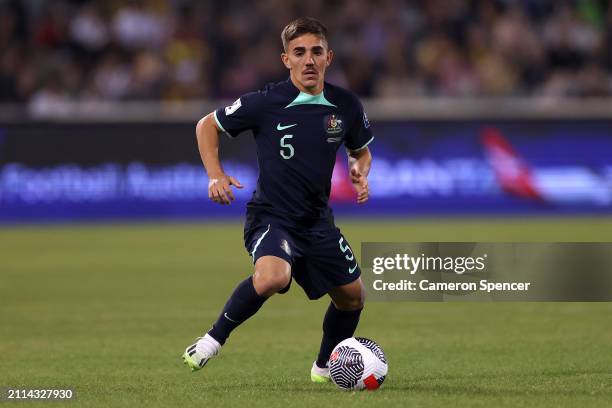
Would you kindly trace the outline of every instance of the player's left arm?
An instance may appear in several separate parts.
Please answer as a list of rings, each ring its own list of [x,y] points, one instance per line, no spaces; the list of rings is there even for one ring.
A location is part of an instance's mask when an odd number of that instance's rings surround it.
[[[372,156],[368,146],[374,139],[369,121],[361,103],[357,97],[352,94],[350,103],[352,103],[354,115],[345,138],[344,144],[347,150],[349,171],[352,184],[357,192],[357,204],[364,204],[369,198],[368,173],[369,175],[372,160]]]
[[[357,192],[357,204],[364,204],[369,198],[369,187],[367,178],[371,167],[372,157],[371,152],[367,146],[358,150],[347,150],[349,170],[350,175],[353,186]]]

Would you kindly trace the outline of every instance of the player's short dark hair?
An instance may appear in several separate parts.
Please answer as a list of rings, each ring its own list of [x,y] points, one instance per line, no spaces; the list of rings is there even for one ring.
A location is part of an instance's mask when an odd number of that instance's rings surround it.
[[[283,30],[281,34],[281,38],[284,50],[287,51],[287,46],[290,41],[305,34],[313,34],[318,36],[325,41],[326,45],[328,43],[327,34],[327,28],[318,20],[308,17],[302,17],[290,22]]]

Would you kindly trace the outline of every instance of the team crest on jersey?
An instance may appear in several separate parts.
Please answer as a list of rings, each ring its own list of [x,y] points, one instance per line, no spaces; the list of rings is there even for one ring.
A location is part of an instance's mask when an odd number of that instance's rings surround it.
[[[280,244],[281,249],[283,249],[283,250],[287,255],[291,256],[291,250],[289,245],[287,241],[283,239]]]
[[[325,117],[324,122],[325,130],[328,135],[337,135],[342,133],[344,129],[343,121],[340,116],[335,114],[332,114]]]
[[[232,105],[225,107],[225,112],[226,116],[228,116],[234,113],[237,109],[241,107],[241,100],[239,97]]]

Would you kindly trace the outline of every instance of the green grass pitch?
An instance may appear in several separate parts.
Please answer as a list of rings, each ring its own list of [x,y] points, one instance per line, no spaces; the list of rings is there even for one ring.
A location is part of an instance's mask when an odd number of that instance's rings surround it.
[[[251,273],[250,259],[242,246],[241,224],[225,223],[102,225],[95,226],[7,227],[0,229],[0,387],[70,387],[76,390],[76,400],[52,406],[97,407],[246,406],[251,407],[392,406],[577,407],[612,406],[612,303],[367,303],[357,334],[377,340],[384,348],[390,364],[388,379],[378,392],[342,392],[330,384],[320,385],[309,382],[309,371],[319,346],[321,321],[328,299],[309,303],[296,284],[288,294],[273,297],[256,316],[234,332],[220,355],[199,372],[191,373],[179,359],[185,347],[209,327],[236,283]],[[544,219],[408,220],[369,221],[341,220],[337,222],[356,250],[363,241],[612,241],[612,220],[608,218]]]

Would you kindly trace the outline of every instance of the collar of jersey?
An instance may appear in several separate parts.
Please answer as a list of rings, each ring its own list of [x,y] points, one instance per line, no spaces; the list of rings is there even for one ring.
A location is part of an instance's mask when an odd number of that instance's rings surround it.
[[[324,106],[338,107],[333,104],[326,99],[324,95],[324,91],[316,95],[313,95],[300,91],[296,98],[284,108],[300,105],[311,104],[326,105]]]

